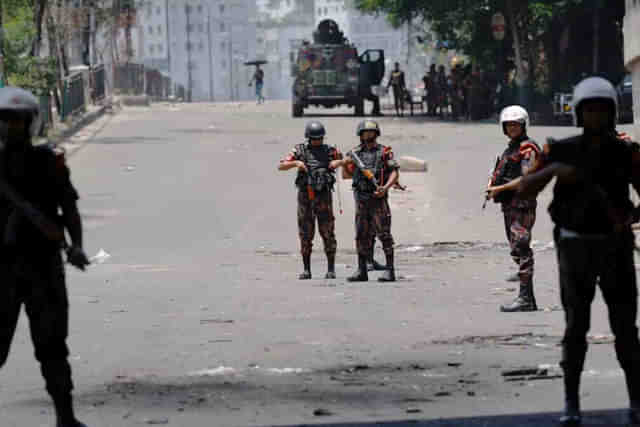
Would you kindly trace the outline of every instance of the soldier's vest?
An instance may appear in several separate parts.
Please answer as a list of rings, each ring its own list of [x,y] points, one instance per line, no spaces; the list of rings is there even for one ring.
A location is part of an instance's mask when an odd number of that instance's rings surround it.
[[[361,148],[354,150],[358,156],[362,161],[367,169],[371,170],[379,184],[382,184],[384,165],[384,146],[378,145],[375,150],[364,150]],[[352,186],[358,197],[362,199],[367,199],[373,196],[376,190],[376,186],[361,172],[359,168],[355,168],[353,179]]]
[[[571,185],[556,182],[553,200],[549,207],[549,212],[553,221],[556,225],[569,230],[585,233],[608,233],[613,230],[612,213],[621,218],[632,213],[633,205],[630,199],[629,185],[632,178],[632,153],[640,149],[637,143],[622,141],[613,135],[606,141],[602,143],[603,148],[597,159],[588,159],[584,150],[583,135],[559,140],[547,139],[550,147],[548,161],[565,163],[573,165],[583,172],[591,181],[585,184]]]
[[[332,190],[335,183],[335,179],[334,172],[329,169],[329,163],[333,160],[332,155],[334,148],[325,144],[318,146],[312,146],[309,144],[298,144],[296,148],[307,168],[307,173],[299,171],[296,177],[295,184],[299,189],[304,190],[310,185],[316,193]]]
[[[528,142],[536,147],[538,152],[540,152],[539,146],[534,142],[525,138],[514,141],[512,141],[502,155],[501,160],[494,174],[493,186],[503,185],[523,175],[522,166],[521,164],[522,158],[520,151],[521,144],[524,142]],[[510,203],[516,193],[511,190],[502,192],[493,200],[497,203]]]

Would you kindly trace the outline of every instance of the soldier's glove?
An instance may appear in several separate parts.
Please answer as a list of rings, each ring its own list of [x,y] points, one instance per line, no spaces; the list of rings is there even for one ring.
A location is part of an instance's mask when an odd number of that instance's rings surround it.
[[[80,270],[84,271],[86,266],[90,265],[90,262],[82,248],[75,246],[71,246],[67,251],[67,261],[72,265]]]

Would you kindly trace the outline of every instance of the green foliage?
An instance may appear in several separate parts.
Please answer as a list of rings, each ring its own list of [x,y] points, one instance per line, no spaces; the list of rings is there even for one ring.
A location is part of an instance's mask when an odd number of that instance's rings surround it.
[[[26,88],[37,94],[45,94],[56,85],[56,71],[55,62],[49,58],[36,58],[29,55],[35,35],[35,30],[33,20],[33,2],[28,0],[4,0],[3,7],[4,38],[3,42],[4,62],[4,70],[8,83],[12,85]]]

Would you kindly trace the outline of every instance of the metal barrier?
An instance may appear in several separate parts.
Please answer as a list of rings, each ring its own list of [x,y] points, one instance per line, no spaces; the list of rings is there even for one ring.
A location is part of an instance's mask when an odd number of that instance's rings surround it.
[[[91,70],[90,75],[91,99],[94,104],[104,99],[106,95],[106,71],[104,65],[99,65]]]
[[[142,95],[145,91],[144,83],[145,75],[145,70],[144,65],[140,64],[129,63],[116,66],[114,69],[114,89],[118,90],[122,93],[132,95]]]
[[[63,85],[63,93],[62,110],[59,118],[64,121],[69,116],[85,110],[86,104],[85,106],[84,83],[82,74],[78,73],[78,74],[73,75],[64,80]]]

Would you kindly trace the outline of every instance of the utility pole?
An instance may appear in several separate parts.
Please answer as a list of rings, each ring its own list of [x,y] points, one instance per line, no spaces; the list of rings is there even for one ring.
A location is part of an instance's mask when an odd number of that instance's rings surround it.
[[[230,101],[234,101],[233,90],[233,68],[232,45],[233,45],[232,32],[233,27],[231,23],[229,26],[228,48],[229,58],[229,85]]]
[[[191,102],[192,82],[192,72],[191,65],[192,67],[191,54],[191,40],[190,35],[191,31],[190,22],[190,17],[191,7],[188,3],[185,6],[186,20],[187,46],[187,53],[188,59],[187,63],[188,83],[188,91],[187,96],[188,102]]]
[[[208,36],[209,58],[209,87],[210,101],[214,101],[214,95],[213,88],[214,90],[213,67],[213,58],[212,47],[211,24],[211,7],[210,2],[207,6],[208,14],[207,28]]]
[[[167,54],[168,70],[169,78],[171,82],[168,95],[171,95],[173,92],[173,80],[171,72],[172,72],[171,55],[171,48],[170,31],[169,8],[169,0],[165,0],[166,27]]]

